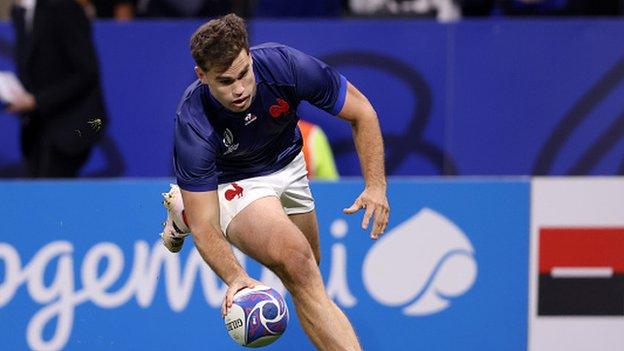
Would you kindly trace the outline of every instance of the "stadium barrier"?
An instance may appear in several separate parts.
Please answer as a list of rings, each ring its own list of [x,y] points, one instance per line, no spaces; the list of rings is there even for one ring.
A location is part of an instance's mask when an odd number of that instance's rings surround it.
[[[443,350],[618,351],[624,346],[624,187],[624,177],[535,178],[473,178],[440,179],[434,178],[390,179],[388,191],[392,214],[386,234],[374,243],[360,227],[361,215],[347,216],[340,211],[351,204],[364,185],[358,180],[313,183],[321,238],[321,270],[329,294],[351,319],[366,350]],[[155,349],[239,350],[228,337],[218,310],[226,287],[202,260],[189,239],[180,255],[168,253],[157,238],[165,214],[160,193],[169,189],[167,180],[93,180],[85,181],[0,181],[0,191],[4,197],[0,207],[4,220],[0,244],[0,337],[5,350],[112,349],[116,350]],[[267,350],[314,350],[298,325],[295,314],[285,335]],[[284,292],[283,286],[272,273],[238,252],[239,259],[251,275]]]
[[[167,180],[112,180],[108,181],[84,181],[0,182],[0,190],[5,198],[0,207],[5,219],[0,244],[0,336],[4,350],[34,349],[39,350],[78,349],[175,349],[234,350],[238,347],[228,338],[219,310],[225,286],[203,262],[189,239],[181,254],[171,254],[164,249],[157,238],[165,214],[160,193],[169,189]],[[349,315],[366,350],[525,350],[527,343],[529,231],[529,180],[430,180],[391,180],[388,196],[392,207],[391,221],[385,237],[374,243],[360,227],[361,215],[347,216],[342,213],[362,190],[363,182],[355,180],[313,184],[321,233],[322,271],[329,294]],[[284,337],[266,350],[314,350],[298,325],[295,315]],[[239,258],[251,275],[284,292],[283,287],[273,274],[239,253]]]

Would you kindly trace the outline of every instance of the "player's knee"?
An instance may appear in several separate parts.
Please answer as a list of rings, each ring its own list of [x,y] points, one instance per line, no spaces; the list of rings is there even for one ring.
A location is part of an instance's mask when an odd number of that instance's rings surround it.
[[[306,249],[287,250],[285,253],[277,263],[274,268],[277,273],[287,286],[294,287],[302,287],[315,282],[318,275],[319,275],[317,261],[310,249]]]

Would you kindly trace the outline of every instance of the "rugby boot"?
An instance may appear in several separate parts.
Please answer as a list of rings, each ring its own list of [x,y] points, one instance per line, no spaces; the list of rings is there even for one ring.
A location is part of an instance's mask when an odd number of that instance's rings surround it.
[[[190,234],[190,230],[186,224],[184,216],[184,209],[183,202],[179,187],[172,183],[169,192],[162,194],[164,198],[163,204],[167,211],[167,218],[163,225],[164,228],[162,233],[160,233],[161,238],[164,245],[169,251],[174,253],[179,252],[182,248],[185,238]]]

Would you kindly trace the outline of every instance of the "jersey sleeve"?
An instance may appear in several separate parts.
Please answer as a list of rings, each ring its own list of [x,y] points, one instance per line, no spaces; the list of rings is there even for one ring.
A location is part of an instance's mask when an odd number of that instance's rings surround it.
[[[344,104],[346,96],[347,82],[346,78],[331,67],[323,62],[313,57],[293,48],[289,48],[289,53],[290,61],[292,65],[295,87],[296,92],[300,98],[333,115],[337,115],[341,110]]]
[[[194,127],[191,121],[186,120],[179,115],[176,118],[174,130],[174,170],[178,186],[183,189],[189,191],[209,191],[217,189],[218,185],[218,175],[216,167],[216,149],[210,134],[206,134],[206,131],[200,132],[199,129]]]

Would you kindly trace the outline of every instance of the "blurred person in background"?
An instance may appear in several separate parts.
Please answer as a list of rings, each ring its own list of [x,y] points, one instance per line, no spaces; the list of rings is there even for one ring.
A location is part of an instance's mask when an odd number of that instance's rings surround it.
[[[327,138],[321,127],[310,122],[300,119],[298,124],[303,140],[303,152],[309,179],[326,180],[338,180],[339,176],[336,167],[332,150]]]
[[[114,19],[118,21],[128,21],[134,19],[134,0],[87,0],[93,4],[95,11],[95,16],[100,19]]]
[[[620,16],[624,14],[624,0],[567,0],[567,14],[573,16]]]
[[[462,11],[465,16],[489,16],[494,15],[517,16],[618,16],[624,13],[624,0],[517,0],[461,0]]]
[[[184,17],[188,18],[221,16],[232,12],[237,14],[242,17],[248,17],[252,0],[157,0],[137,0],[136,11],[137,16],[152,18],[179,18]]]
[[[20,0],[13,3],[12,16],[16,39],[15,60],[18,76],[26,90],[8,105],[8,111],[18,114],[21,119],[21,149],[27,165],[27,174],[31,177],[76,177],[88,158],[93,146],[100,137],[106,124],[106,114],[100,85],[99,66],[91,31],[91,25],[83,8],[75,0]]]
[[[255,0],[255,5],[252,10],[253,14],[252,17],[281,18],[298,17],[339,17],[344,12],[344,8],[343,0],[324,0],[320,1],[298,0]]]
[[[457,0],[347,0],[351,14],[359,16],[395,16],[428,17],[436,18],[439,22],[453,22],[462,18],[461,8]]]
[[[131,21],[134,17],[134,0],[76,0],[84,9],[89,19],[113,19],[117,21]]]
[[[0,21],[7,21],[10,19],[10,15],[12,6],[12,0],[0,0]]]
[[[499,11],[506,15],[513,16],[557,16],[566,15],[568,3],[568,0],[511,0],[507,1],[499,1],[498,5]]]

